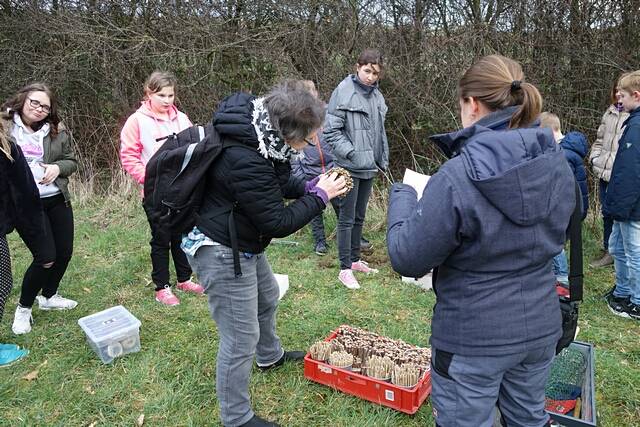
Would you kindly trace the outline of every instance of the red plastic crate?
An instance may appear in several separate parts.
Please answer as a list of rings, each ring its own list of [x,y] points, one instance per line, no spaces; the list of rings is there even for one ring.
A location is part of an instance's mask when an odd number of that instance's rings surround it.
[[[307,379],[331,387],[335,389],[390,408],[409,414],[415,414],[431,392],[431,380],[430,371],[426,372],[415,387],[410,389],[336,367],[324,362],[317,361],[311,358],[308,352],[304,360],[304,374]],[[336,337],[337,330],[324,340],[328,341]]]

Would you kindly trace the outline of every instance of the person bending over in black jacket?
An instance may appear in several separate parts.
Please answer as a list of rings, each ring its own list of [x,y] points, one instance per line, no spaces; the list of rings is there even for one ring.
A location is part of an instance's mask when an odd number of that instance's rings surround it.
[[[6,131],[6,123],[0,119],[0,321],[3,315],[5,304],[13,286],[10,255],[6,235],[11,233],[16,227],[35,258],[37,258],[37,241],[44,233],[44,220],[39,193],[27,163],[20,147],[16,145]],[[0,343],[0,368],[8,366],[28,355],[28,350],[20,349],[17,345]]]
[[[285,82],[274,88],[266,97],[257,97],[244,93],[236,93],[223,100],[213,119],[213,125],[227,147],[207,172],[205,194],[196,227],[183,239],[183,247],[193,268],[205,289],[212,317],[216,323],[220,337],[216,371],[216,389],[222,421],[225,426],[273,426],[277,424],[263,420],[252,411],[248,388],[252,362],[255,356],[258,367],[264,370],[278,366],[289,360],[302,360],[305,353],[301,351],[284,351],[276,332],[276,311],[279,298],[279,289],[264,251],[272,238],[285,237],[301,228],[322,212],[330,200],[346,191],[344,179],[334,175],[321,175],[310,181],[303,181],[292,176],[289,159],[293,151],[303,149],[322,125],[325,113],[323,103],[293,82]],[[284,198],[296,200],[286,206]]]

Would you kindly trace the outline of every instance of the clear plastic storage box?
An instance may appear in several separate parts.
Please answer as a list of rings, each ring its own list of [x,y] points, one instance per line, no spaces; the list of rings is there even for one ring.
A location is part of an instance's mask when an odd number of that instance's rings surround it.
[[[142,323],[125,308],[120,305],[105,310],[79,319],[78,323],[85,333],[87,337],[87,341],[91,347],[105,364],[112,362],[114,358],[122,356],[129,353],[138,352],[140,349],[140,344],[139,329]]]

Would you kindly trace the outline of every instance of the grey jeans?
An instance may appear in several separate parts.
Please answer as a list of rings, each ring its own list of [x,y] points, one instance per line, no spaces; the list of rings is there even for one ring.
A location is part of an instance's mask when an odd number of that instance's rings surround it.
[[[209,309],[218,329],[219,341],[216,368],[216,392],[220,407],[221,418],[224,425],[234,427],[245,423],[253,417],[249,393],[249,381],[254,355],[258,364],[267,365],[278,361],[284,353],[279,338],[276,334],[276,312],[279,295],[279,289],[271,268],[264,253],[252,255],[240,253],[242,276],[235,278],[232,249],[223,245],[201,247],[189,260],[208,297]]]
[[[338,249],[340,264],[340,269],[350,269],[352,262],[360,261],[360,245],[363,225],[365,218],[368,201],[371,194],[374,179],[362,179],[353,177],[353,189],[349,192],[345,198],[340,201],[337,231]]]
[[[437,427],[492,427],[494,423],[496,403],[508,426],[543,427],[548,422],[549,416],[545,411],[545,387],[554,357],[556,342],[551,345],[516,354],[488,356],[465,356],[432,349],[432,390],[431,403]]]

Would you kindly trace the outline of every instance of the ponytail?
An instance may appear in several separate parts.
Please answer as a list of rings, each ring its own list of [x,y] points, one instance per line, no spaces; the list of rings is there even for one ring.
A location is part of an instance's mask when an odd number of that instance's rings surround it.
[[[512,117],[509,126],[511,128],[519,128],[531,125],[536,119],[542,111],[543,101],[541,94],[535,86],[530,83],[521,83],[522,99],[522,103],[520,107]]]
[[[511,119],[509,127],[513,128],[526,127],[534,122],[542,110],[543,101],[539,90],[532,84],[524,81],[524,74],[521,66],[518,62],[500,55],[490,55],[482,58],[471,66],[463,75],[458,85],[458,94],[461,99],[472,97],[481,102],[491,111],[500,110],[512,106],[520,106]]]

